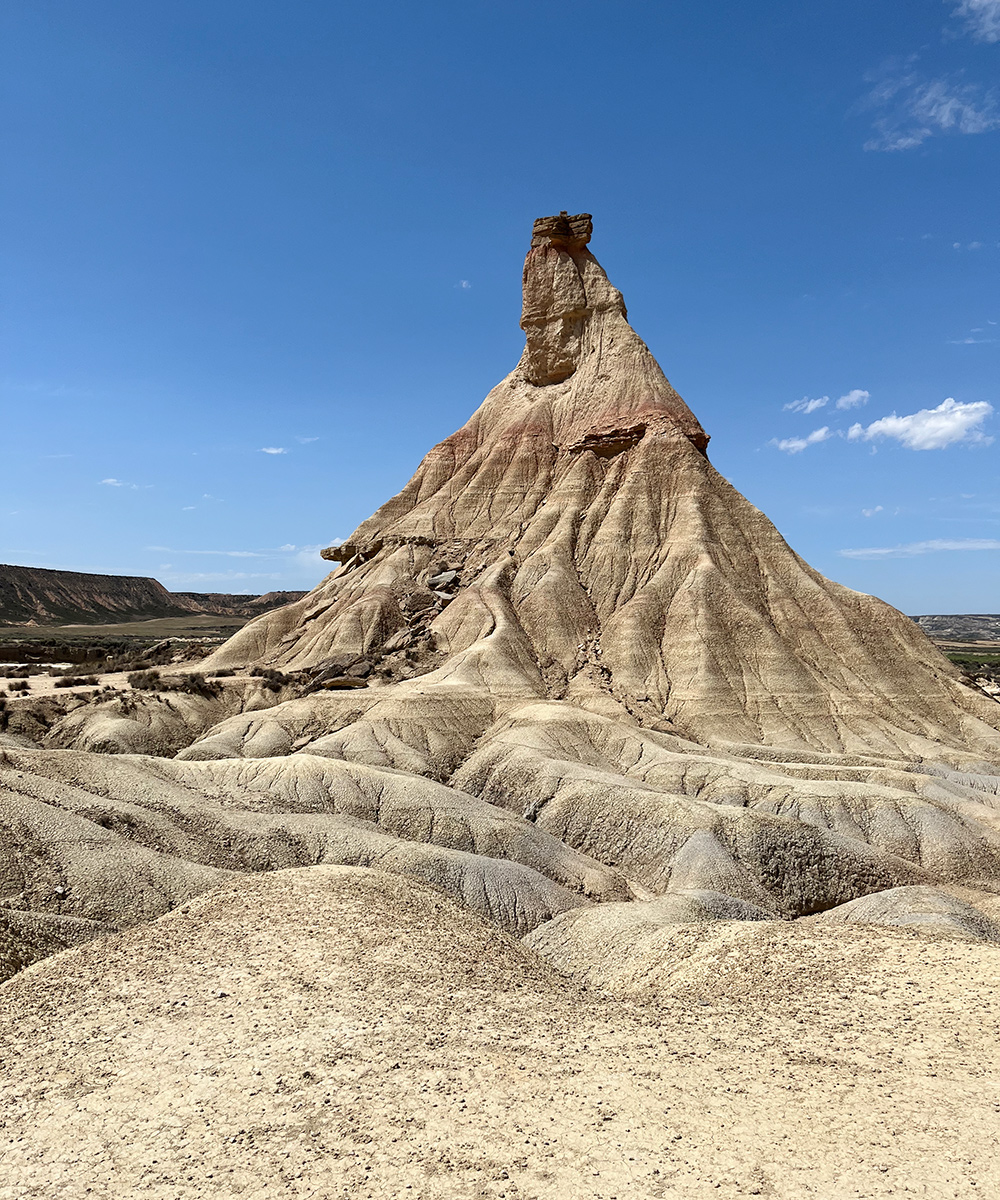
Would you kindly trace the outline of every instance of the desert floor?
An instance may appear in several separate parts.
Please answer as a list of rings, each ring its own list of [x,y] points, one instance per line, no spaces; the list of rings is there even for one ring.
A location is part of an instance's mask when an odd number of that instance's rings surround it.
[[[0,1092],[0,1197],[219,1197],[596,1198],[739,1196],[808,1197],[962,1197],[1000,1195],[1000,948],[910,931],[828,926],[763,922],[738,953],[709,964],[679,955],[669,982],[625,998],[588,990],[557,974],[527,949],[427,886],[365,869],[320,866],[248,877],[190,902],[151,924],[57,955],[0,986],[0,1043],[5,1047]]]

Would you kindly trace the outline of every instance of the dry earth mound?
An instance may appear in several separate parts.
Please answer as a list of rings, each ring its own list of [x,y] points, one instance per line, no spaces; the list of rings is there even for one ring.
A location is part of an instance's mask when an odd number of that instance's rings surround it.
[[[6,1052],[0,1087],[0,1196],[149,1197],[153,1200],[281,1197],[589,1200],[769,1196],[788,1200],[992,1195],[1000,1188],[995,1142],[998,1097],[991,1073],[999,1032],[994,958],[967,944],[841,927],[725,954],[719,970],[692,954],[685,985],[637,1003],[583,991],[514,941],[430,888],[373,871],[323,866],[243,878],[137,930],[75,949],[30,968],[0,988],[0,1036]],[[726,922],[729,929],[772,931],[773,924]]]
[[[0,565],[0,624],[56,624],[74,622],[127,621],[130,617],[175,616],[186,611],[157,580],[150,578],[106,575],[6,565]]]

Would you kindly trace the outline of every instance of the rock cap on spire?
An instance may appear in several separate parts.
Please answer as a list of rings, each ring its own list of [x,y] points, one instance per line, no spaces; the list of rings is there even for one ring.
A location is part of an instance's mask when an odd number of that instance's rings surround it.
[[[593,228],[592,214],[584,213],[570,216],[565,210],[554,216],[541,217],[534,221],[531,244],[532,248],[544,245],[553,245],[569,251],[582,249],[590,240]]]

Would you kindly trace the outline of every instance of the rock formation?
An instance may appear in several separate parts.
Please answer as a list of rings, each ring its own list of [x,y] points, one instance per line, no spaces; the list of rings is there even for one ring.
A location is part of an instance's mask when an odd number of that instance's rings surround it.
[[[305,981],[274,983],[270,956],[294,956],[297,918],[303,955],[319,955],[339,905],[354,924],[335,935],[365,961],[329,1002],[335,1007],[361,977],[381,991],[402,944],[393,923],[423,923],[417,943],[460,947],[461,964],[487,954],[538,1001],[531,1013],[547,1012],[558,971],[633,1000],[768,1006],[768,988],[784,1007],[807,978],[825,998],[861,994],[887,954],[908,975],[936,939],[992,979],[1000,886],[1000,705],[964,682],[915,624],[886,604],[828,581],[810,568],[708,462],[706,434],[627,321],[624,303],[589,250],[590,216],[562,214],[536,221],[524,272],[524,356],[460,430],[428,452],[409,484],[326,557],[337,566],[311,594],[249,623],[203,665],[230,672],[211,699],[142,694],[81,706],[35,745],[0,734],[0,859],[8,972],[54,948],[160,916],[148,933],[159,977],[227,969],[197,940],[223,936],[239,948],[233,983],[255,1005],[267,994],[300,1010],[325,976],[315,962]],[[104,973],[107,952],[86,946],[30,968],[58,1006],[66,972]],[[532,1167],[517,1175],[527,1195],[605,1195],[573,1165],[557,1178]],[[489,1003],[449,965],[427,1003],[460,994],[472,1021],[489,1022]],[[320,1035],[274,1051],[284,1073],[313,1074],[303,1054],[327,1054]],[[81,1000],[60,1034],[80,1072],[97,1060],[69,1030],[97,1019]],[[673,1192],[651,1174],[631,1183],[616,1175],[617,1195],[717,1195],[700,1186]],[[43,1189],[60,1157],[54,1118],[32,1178]],[[344,1105],[359,1094],[333,1057],[323,1060]],[[259,912],[271,896],[285,931],[275,942]],[[133,962],[143,958],[142,930],[115,935]],[[422,993],[423,950],[398,994]],[[159,1015],[154,1003],[138,1020],[152,1046]],[[299,867],[271,883],[245,880],[246,873]],[[958,1000],[958,976],[941,967],[948,1004]],[[35,1010],[16,978],[6,986],[30,1016]],[[806,1194],[759,1182],[748,1194]],[[216,1029],[199,990],[199,1030]],[[230,1151],[204,1135],[222,1171]],[[400,1066],[393,1033],[384,1066]],[[280,689],[266,698],[248,672]],[[399,917],[402,894],[413,895],[413,913]],[[171,1164],[184,1152],[171,1142],[161,1152]],[[866,1174],[856,1191],[882,1196]],[[123,1105],[135,1089],[129,1082],[113,1093]],[[977,1020],[997,1022],[982,999]]]
[[[524,270],[525,352],[516,369],[492,391],[466,425],[427,454],[410,483],[328,556],[341,565],[304,600],[246,626],[212,661],[232,667],[258,662],[288,670],[400,651],[431,669],[419,687],[425,697],[469,689],[480,698],[485,722],[527,699],[562,700],[705,744],[775,745],[809,753],[936,754],[938,745],[993,754],[999,710],[958,683],[958,674],[909,620],[883,603],[823,579],[792,551],[769,522],[716,472],[705,455],[708,437],[627,321],[622,298],[588,250],[589,216],[538,220]]]
[[[204,614],[252,617],[302,597],[302,592],[275,592],[260,596],[220,594],[171,593],[153,578],[96,574],[0,564],[0,625],[24,624],[115,623],[146,619]]]

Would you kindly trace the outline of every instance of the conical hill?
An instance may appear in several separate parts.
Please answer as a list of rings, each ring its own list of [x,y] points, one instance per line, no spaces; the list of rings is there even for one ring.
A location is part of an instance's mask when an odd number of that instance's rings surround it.
[[[429,451],[409,484],[359,527],[346,544],[324,554],[340,564],[306,599],[249,624],[214,657],[213,665],[262,665],[288,670],[403,656],[404,672],[424,671],[423,688],[462,685],[502,702],[526,697],[612,702],[637,723],[704,743],[750,743],[827,752],[922,753],[926,741],[990,753],[999,746],[1000,707],[959,683],[957,673],[910,620],[884,603],[822,578],[794,553],[767,519],[714,470],[706,455],[708,437],[628,321],[623,300],[589,250],[591,217],[562,215],[537,221],[524,270],[525,353],[512,373],[494,388],[464,427]],[[392,661],[383,670],[386,680],[400,677]]]

